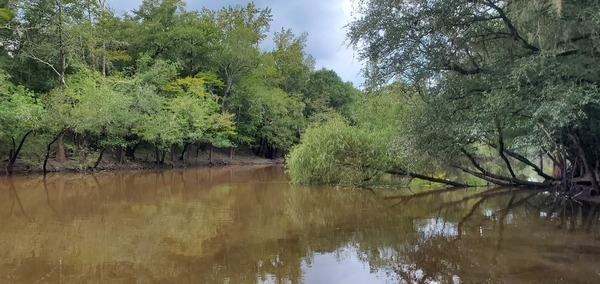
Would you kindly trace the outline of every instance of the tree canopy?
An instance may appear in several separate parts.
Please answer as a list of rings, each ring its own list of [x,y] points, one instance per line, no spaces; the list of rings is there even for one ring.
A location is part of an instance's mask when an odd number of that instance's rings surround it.
[[[305,49],[307,34],[296,34],[287,28],[273,34],[274,50],[263,50],[259,47],[267,38],[272,18],[270,8],[262,9],[253,4],[224,7],[218,10],[189,11],[182,0],[143,1],[139,7],[130,13],[118,15],[102,0],[19,0],[0,2],[0,20],[4,28],[0,33],[2,48],[1,61],[0,104],[0,155],[9,156],[7,170],[11,171],[19,153],[24,153],[30,166],[36,168],[44,156],[43,169],[54,152],[59,162],[66,158],[78,159],[82,169],[97,166],[106,150],[123,161],[123,150],[128,159],[135,159],[136,148],[151,154],[157,163],[164,163],[167,152],[182,159],[190,147],[241,148],[265,157],[281,157],[296,143],[307,124],[309,113],[304,110],[315,89],[324,89],[329,84],[343,87],[350,95],[335,93],[332,97],[347,97],[334,103],[337,109],[347,108],[357,97],[359,92],[349,83],[344,83],[332,70],[329,81],[311,81],[314,71],[314,61]],[[41,154],[38,148],[45,149],[45,154]]]
[[[468,1],[405,0],[399,1],[366,0],[356,1],[358,12],[348,31],[349,40],[359,51],[360,57],[368,62],[366,72],[370,92],[379,92],[392,82],[399,81],[406,83],[418,94],[420,103],[413,107],[402,129],[398,129],[397,136],[405,159],[397,160],[393,167],[403,173],[415,170],[432,174],[440,170],[435,165],[455,168],[498,185],[557,187],[578,192],[584,189],[592,195],[600,192],[598,185],[599,164],[597,115],[600,101],[599,85],[600,79],[599,60],[600,4],[596,1],[502,1],[498,0]],[[554,172],[542,168],[544,159],[553,161]],[[391,167],[382,171],[394,171]]]

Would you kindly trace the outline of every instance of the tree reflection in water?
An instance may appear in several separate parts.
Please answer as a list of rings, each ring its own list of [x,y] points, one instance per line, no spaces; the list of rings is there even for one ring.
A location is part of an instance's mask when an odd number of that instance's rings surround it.
[[[382,263],[389,270],[397,274],[402,283],[454,283],[458,282],[477,283],[489,282],[494,283],[539,282],[539,281],[594,282],[599,272],[594,263],[599,260],[600,246],[597,227],[599,204],[557,199],[554,195],[543,192],[498,188],[442,202],[440,206],[431,206],[431,213],[435,213],[437,217],[424,224],[417,225],[418,229],[413,230],[418,236],[405,244],[392,246],[393,255],[383,262],[369,259],[370,263]],[[401,198],[419,203],[415,199],[439,194],[426,192]],[[380,243],[375,246],[387,246]]]
[[[434,192],[426,188],[416,189],[400,197],[388,197],[406,190],[381,190],[369,191],[320,187],[298,187],[289,185],[281,167],[262,166],[139,172],[89,175],[56,175],[47,177],[0,177],[0,190],[7,192],[0,201],[0,262],[0,282],[31,283],[42,279],[46,282],[96,282],[223,283],[326,283],[337,280],[359,283],[430,283],[537,282],[551,280],[566,282],[594,282],[599,272],[596,264],[600,259],[599,209],[598,205],[567,199],[543,192],[506,189],[447,189]]]

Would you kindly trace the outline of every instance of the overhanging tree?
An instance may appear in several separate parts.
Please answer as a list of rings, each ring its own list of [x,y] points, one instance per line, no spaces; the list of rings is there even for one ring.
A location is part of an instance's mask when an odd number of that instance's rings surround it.
[[[600,148],[598,123],[600,68],[599,34],[600,30],[600,4],[596,1],[514,1],[484,0],[473,1],[409,0],[388,1],[380,0],[357,1],[361,15],[350,24],[349,36],[352,43],[359,48],[361,57],[369,62],[369,74],[375,83],[401,79],[421,88],[425,105],[413,118],[409,132],[411,146],[416,150],[495,184],[590,189],[592,193],[599,193]],[[545,155],[554,161],[557,171],[555,176],[546,173],[532,158]],[[502,168],[492,167],[477,150],[482,145],[492,148]],[[517,167],[529,167],[539,176],[533,181],[519,174]]]

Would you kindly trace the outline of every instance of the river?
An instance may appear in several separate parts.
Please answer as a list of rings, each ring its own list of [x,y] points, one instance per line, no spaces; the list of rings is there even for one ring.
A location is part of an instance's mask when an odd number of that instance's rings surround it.
[[[600,233],[597,206],[582,204],[545,193],[531,191],[471,189],[447,190],[433,194],[430,187],[391,189],[384,187],[374,190],[290,185],[282,166],[238,166],[236,167],[107,173],[0,177],[0,283],[485,283],[597,283],[600,279]]]

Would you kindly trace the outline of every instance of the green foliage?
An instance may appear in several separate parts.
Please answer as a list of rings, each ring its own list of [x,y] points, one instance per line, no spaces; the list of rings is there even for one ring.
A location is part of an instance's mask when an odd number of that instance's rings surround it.
[[[361,159],[356,155],[369,148],[370,145],[364,141],[365,136],[361,136],[342,118],[338,116],[329,119],[324,125],[309,127],[302,136],[301,143],[293,148],[287,158],[287,170],[292,178],[292,182],[297,183],[351,184],[362,181],[370,177],[370,173],[367,166],[361,163],[357,163],[355,159]]]
[[[8,162],[7,171],[12,173],[12,168],[27,138],[32,134],[34,134],[44,127],[44,123],[43,119],[45,111],[40,101],[35,97],[33,93],[27,90],[22,86],[15,86],[8,82],[6,74],[0,72],[0,151],[3,156],[8,156]]]
[[[361,97],[360,91],[353,87],[351,83],[346,83],[332,70],[321,69],[310,74],[307,83],[306,90],[304,96],[307,107],[304,113],[309,116],[332,110],[337,111],[349,117],[350,106]]]
[[[15,87],[9,85],[8,88],[3,88],[0,98],[0,138],[12,140],[12,139],[19,140],[27,133],[38,131],[44,126],[43,119],[45,111],[40,101],[36,99],[33,93],[21,86]],[[4,80],[0,84],[11,84]]]
[[[306,130],[301,139],[301,143],[293,148],[287,158],[287,168],[293,182],[302,183],[328,183],[350,185],[360,184],[379,177],[387,171],[404,162],[402,144],[399,144],[399,133],[404,127],[405,120],[404,115],[418,106],[410,104],[413,97],[408,88],[400,86],[391,88],[376,94],[372,94],[357,103],[351,113],[351,123],[338,115],[331,116],[322,124],[314,124]],[[402,93],[405,97],[399,97],[398,92]]]
[[[279,158],[298,142],[310,115],[313,122],[341,111],[348,118],[350,110],[349,105],[359,97],[359,92],[348,83],[344,83],[333,71],[313,71],[314,61],[306,51],[307,34],[296,35],[288,28],[274,34],[275,50],[260,50],[261,42],[266,39],[272,19],[271,10],[259,8],[253,4],[225,7],[219,10],[188,11],[183,0],[142,1],[141,5],[130,14],[118,15],[103,1],[81,0],[18,0],[0,2],[0,20],[6,28],[0,34],[3,44],[0,59],[0,67],[6,74],[0,83],[2,94],[0,138],[3,152],[15,151],[20,139],[36,134],[34,148],[24,147],[32,163],[38,155],[51,157],[54,149],[66,149],[66,155],[77,159],[84,169],[104,150],[114,150],[118,157],[124,148],[129,156],[137,148],[156,148],[158,154],[199,143],[220,147],[246,146],[261,156]],[[63,162],[63,154],[57,150],[57,159]],[[307,104],[313,106],[309,112],[305,110]],[[315,105],[321,99],[324,107]]]
[[[236,93],[231,103],[231,107],[236,110],[236,117],[238,120],[238,128],[239,136],[235,139],[240,143],[246,144],[260,148],[270,148],[271,151],[261,149],[268,152],[279,151],[285,152],[294,144],[298,141],[299,135],[304,126],[304,120],[303,113],[304,105],[297,96],[291,95],[278,88],[264,85],[254,77],[244,82],[243,88]]]
[[[490,181],[500,184],[525,184],[526,177],[515,177],[514,169],[524,166],[532,168],[549,184],[553,182],[553,178],[543,174],[531,160],[546,152],[558,158],[557,163],[571,177],[580,177],[595,185],[594,164],[600,159],[595,110],[600,103],[599,82],[598,34],[600,30],[599,3],[595,1],[572,2],[560,1],[445,1],[411,0],[393,2],[377,0],[360,1],[361,16],[350,25],[349,39],[360,48],[361,57],[369,61],[368,73],[373,87],[389,80],[404,80],[414,84],[420,89],[424,104],[410,119],[403,143],[409,145],[407,155],[433,157],[444,164],[491,177],[490,172],[498,175]],[[477,150],[482,144],[491,147],[499,158],[483,157]],[[594,185],[596,191],[600,191],[600,187]]]
[[[304,107],[303,103],[296,97],[287,94],[279,89],[264,89],[261,88],[254,90],[256,92],[255,103],[251,105],[250,111],[257,114],[258,118],[257,131],[256,137],[272,148],[285,151],[297,141],[298,135],[303,127],[303,120],[302,111]]]
[[[271,54],[274,60],[274,66],[279,73],[282,79],[278,86],[284,91],[290,93],[299,93],[304,90],[306,84],[311,71],[314,69],[314,59],[309,55],[305,54],[305,48],[307,37],[306,33],[296,37],[291,30],[285,30],[283,29],[279,32],[275,33],[274,37],[275,49]]]

